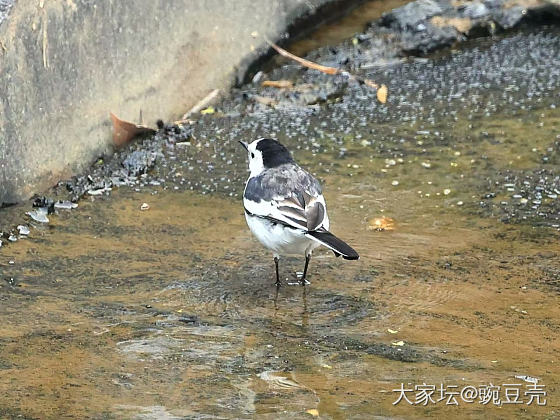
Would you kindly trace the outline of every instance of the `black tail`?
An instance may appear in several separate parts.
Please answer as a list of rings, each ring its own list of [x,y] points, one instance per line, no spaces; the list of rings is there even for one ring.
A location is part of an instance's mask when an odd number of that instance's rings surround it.
[[[307,234],[319,242],[323,245],[331,249],[337,256],[342,255],[344,259],[353,260],[359,259],[358,253],[346,243],[329,232],[325,231],[308,231]]]

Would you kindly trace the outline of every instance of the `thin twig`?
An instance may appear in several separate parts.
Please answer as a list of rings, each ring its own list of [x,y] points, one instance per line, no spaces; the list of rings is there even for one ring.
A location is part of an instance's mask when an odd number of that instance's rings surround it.
[[[312,69],[317,70],[325,74],[334,75],[338,74],[343,75],[360,83],[372,88],[377,89],[377,98],[381,103],[385,103],[387,99],[388,90],[387,86],[383,84],[380,86],[373,81],[353,74],[338,68],[321,65],[306,59],[297,56],[282,48],[265,37],[265,41],[282,56],[289,58],[297,62],[303,66]]]
[[[207,105],[211,103],[220,93],[220,89],[216,89],[212,91],[182,116],[180,120],[174,123],[178,124],[186,122],[191,115],[198,112],[207,107]]]
[[[297,62],[306,67],[317,70],[324,73],[332,75],[339,74],[341,73],[341,70],[333,67],[324,66],[302,58],[295,55],[285,50],[269,40],[265,37],[265,41],[282,56],[289,58]]]

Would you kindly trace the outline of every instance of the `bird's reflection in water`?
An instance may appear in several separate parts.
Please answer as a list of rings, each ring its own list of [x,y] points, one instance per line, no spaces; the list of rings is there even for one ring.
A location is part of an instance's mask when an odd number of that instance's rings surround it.
[[[309,326],[309,316],[307,298],[307,286],[298,285],[302,292],[301,297],[301,304],[302,308],[301,317],[301,325],[306,328]],[[274,307],[274,316],[276,319],[279,309],[280,311],[279,298],[279,292],[282,288],[276,285],[275,289],[273,301]]]

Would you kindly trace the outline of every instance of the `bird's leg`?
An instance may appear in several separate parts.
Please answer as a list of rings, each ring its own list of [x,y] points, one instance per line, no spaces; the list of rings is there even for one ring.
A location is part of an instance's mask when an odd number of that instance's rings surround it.
[[[277,288],[279,288],[281,284],[280,282],[279,275],[279,267],[278,265],[279,261],[279,257],[275,256],[274,257],[275,266],[276,272],[276,280],[275,284]]]
[[[304,269],[303,274],[300,280],[301,284],[304,285],[306,284],[306,276],[309,263],[309,262],[311,258],[311,254],[307,254],[309,255],[306,255],[306,259]]]

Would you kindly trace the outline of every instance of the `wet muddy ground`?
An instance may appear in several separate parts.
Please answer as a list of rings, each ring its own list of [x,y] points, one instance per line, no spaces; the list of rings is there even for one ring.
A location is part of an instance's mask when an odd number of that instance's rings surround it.
[[[0,418],[313,418],[440,418],[444,416],[483,418],[557,418],[560,410],[560,264],[559,225],[560,33],[553,27],[523,30],[493,39],[479,39],[430,57],[404,59],[361,70],[364,75],[390,87],[387,105],[377,103],[374,92],[343,78],[320,75],[288,63],[259,77],[293,81],[295,88],[281,90],[246,84],[189,127],[162,128],[155,137],[133,145],[139,162],[149,160],[149,173],[135,173],[133,158],[124,173],[116,164],[109,192],[103,175],[73,180],[51,194],[62,199],[88,190],[75,210],[57,209],[47,225],[29,220],[30,233],[0,249],[1,290],[0,297]],[[272,257],[255,242],[245,224],[240,197],[247,174],[244,153],[235,140],[249,140],[264,135],[277,137],[294,151],[295,158],[322,180],[333,230],[360,251],[360,261],[345,262],[324,251],[316,253],[310,267],[310,287],[285,286],[275,291]],[[523,404],[481,404],[478,396],[471,403],[457,396],[459,406],[445,405],[451,391],[491,384],[501,386],[500,397],[504,403],[506,389],[519,389]],[[532,377],[546,390],[546,405],[527,404]],[[281,261],[284,283],[302,268],[303,259],[291,258]],[[344,47],[310,53],[325,60],[352,52]],[[423,384],[437,388],[424,406],[419,391]],[[406,394],[414,405],[398,400],[400,386],[416,390]],[[21,210],[17,207],[3,210],[7,218]]]

